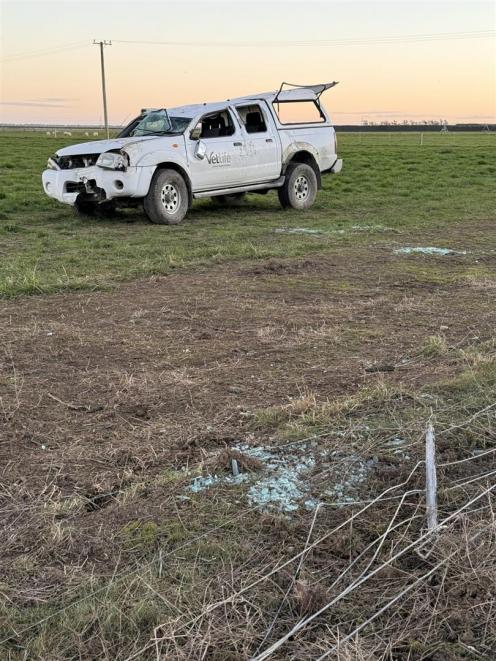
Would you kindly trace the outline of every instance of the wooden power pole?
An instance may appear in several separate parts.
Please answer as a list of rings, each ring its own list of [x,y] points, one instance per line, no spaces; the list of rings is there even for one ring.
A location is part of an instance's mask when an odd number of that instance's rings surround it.
[[[102,40],[100,41],[94,40],[93,43],[95,45],[100,45],[101,74],[102,78],[102,93],[103,97],[104,119],[106,134],[108,140],[109,138],[109,133],[108,116],[107,109],[106,86],[105,75],[104,52],[104,47],[112,45],[111,41]]]

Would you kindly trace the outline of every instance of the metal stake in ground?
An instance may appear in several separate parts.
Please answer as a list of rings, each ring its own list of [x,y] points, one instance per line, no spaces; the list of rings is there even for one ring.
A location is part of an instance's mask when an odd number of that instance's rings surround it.
[[[435,438],[433,425],[429,423],[426,435],[425,457],[426,467],[426,503],[427,527],[429,531],[435,528],[438,524],[437,511],[437,477],[436,468],[435,445]]]

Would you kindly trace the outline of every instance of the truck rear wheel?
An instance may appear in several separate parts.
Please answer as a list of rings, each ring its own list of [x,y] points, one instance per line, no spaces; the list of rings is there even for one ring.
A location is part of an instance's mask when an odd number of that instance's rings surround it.
[[[184,218],[188,210],[189,203],[188,194],[188,189],[183,177],[177,171],[170,169],[163,169],[156,172],[153,176],[148,194],[144,197],[144,209],[147,216],[151,222],[158,224],[174,225],[180,223]]]
[[[279,200],[283,208],[291,208],[299,210],[304,210],[310,208],[313,204],[316,198],[318,186],[317,177],[312,167],[304,163],[293,163],[288,166],[285,176],[285,181],[282,187],[278,189],[278,194]]]

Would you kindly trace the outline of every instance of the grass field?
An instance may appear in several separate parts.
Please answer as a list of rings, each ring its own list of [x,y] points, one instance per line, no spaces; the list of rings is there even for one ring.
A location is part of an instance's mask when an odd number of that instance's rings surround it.
[[[12,135],[1,133],[2,156],[0,160],[0,231],[1,237],[0,294],[4,296],[110,286],[117,281],[168,273],[179,267],[203,265],[241,259],[302,255],[368,241],[367,237],[358,237],[355,226],[375,226],[403,230],[449,227],[452,223],[489,218],[494,213],[494,181],[496,177],[496,134],[425,134],[422,148],[417,134],[341,134],[339,143],[345,166],[339,177],[325,179],[324,188],[315,206],[304,218],[304,227],[325,231],[323,236],[288,235],[275,232],[279,228],[301,226],[303,218],[296,213],[281,211],[275,195],[250,196],[248,204],[239,209],[228,211],[208,201],[196,202],[185,225],[166,229],[148,224],[141,211],[129,213],[112,222],[74,219],[71,209],[45,197],[40,185],[40,175],[50,154],[67,141],[79,142],[82,137],[56,139],[42,135]]]
[[[39,176],[48,155],[69,139],[19,133],[0,133],[0,653],[0,659],[158,659],[234,661],[249,659],[394,659],[399,661],[493,659],[496,648],[496,527],[494,518],[496,457],[496,148],[493,134],[425,134],[421,146],[418,134],[340,134],[339,148],[345,164],[340,176],[325,179],[315,207],[305,214],[280,210],[276,195],[250,196],[239,208],[225,209],[208,201],[195,203],[183,226],[163,227],[148,224],[141,213],[130,211],[111,221],[81,221],[42,194]],[[437,440],[439,532],[425,538],[424,440],[428,422],[433,423]],[[397,252],[411,247],[449,248],[448,254]],[[231,477],[231,459],[237,460],[242,477]]]

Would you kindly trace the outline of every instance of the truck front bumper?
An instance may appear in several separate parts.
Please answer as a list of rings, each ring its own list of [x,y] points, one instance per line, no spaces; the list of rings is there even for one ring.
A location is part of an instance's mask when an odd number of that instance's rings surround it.
[[[153,166],[147,167],[129,167],[124,171],[104,169],[97,166],[93,166],[85,168],[60,170],[47,169],[42,174],[43,189],[47,195],[63,203],[74,205],[79,193],[98,195],[100,201],[126,197],[143,197],[147,194],[152,176],[155,168]]]

